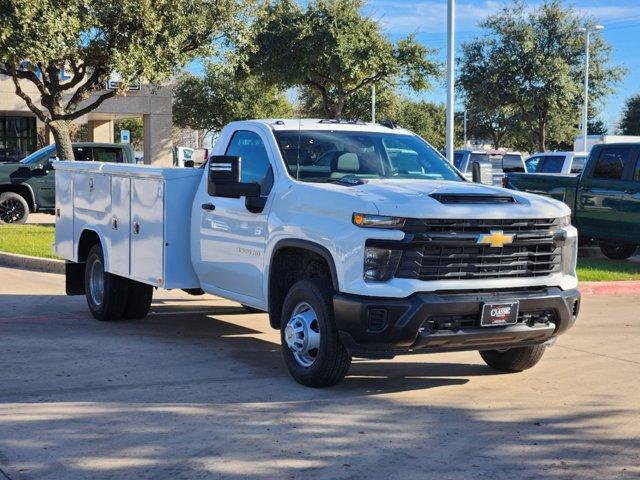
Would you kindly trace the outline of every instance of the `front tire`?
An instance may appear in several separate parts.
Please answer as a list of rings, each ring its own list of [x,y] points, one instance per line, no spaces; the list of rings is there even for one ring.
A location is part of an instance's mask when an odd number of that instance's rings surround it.
[[[633,256],[637,249],[637,245],[623,244],[616,244],[600,243],[600,250],[607,258],[617,260],[625,260]]]
[[[525,347],[511,348],[505,351],[493,350],[488,350],[479,352],[484,361],[491,367],[499,371],[513,373],[529,369],[536,365],[540,360],[546,348],[543,344]]]
[[[341,342],[334,322],[332,301],[333,292],[328,281],[320,279],[309,279],[296,282],[288,292],[283,305],[281,323],[281,346],[285,362],[292,377],[300,384],[312,387],[327,387],[339,383],[347,373],[351,363],[351,356]]]
[[[5,192],[0,195],[0,224],[24,224],[28,218],[29,212],[29,206],[26,200],[19,194],[12,192]]]
[[[103,253],[101,246],[97,244],[91,248],[87,257],[85,272],[85,288],[87,303],[92,314],[97,320],[104,321],[112,321],[122,319],[127,303],[128,285],[128,280],[122,277],[106,272]]]

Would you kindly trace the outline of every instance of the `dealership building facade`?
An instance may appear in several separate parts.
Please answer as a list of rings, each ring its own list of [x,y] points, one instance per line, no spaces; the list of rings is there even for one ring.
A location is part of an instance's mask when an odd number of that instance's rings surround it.
[[[152,89],[149,85],[141,84],[137,90],[130,90],[124,95],[111,98],[103,102],[97,109],[75,121],[79,123],[88,123],[88,141],[112,143],[120,138],[114,138],[114,121],[122,118],[141,117],[144,125],[144,144],[143,149],[144,163],[168,166],[172,164],[172,90],[168,85]],[[6,76],[0,75],[0,161],[13,161],[22,158],[36,150],[38,145],[38,133],[44,136],[44,143],[53,143],[53,137],[46,127],[29,109],[23,99],[16,94],[12,79]],[[33,99],[36,106],[40,107],[39,93],[33,83],[21,81],[22,89]]]

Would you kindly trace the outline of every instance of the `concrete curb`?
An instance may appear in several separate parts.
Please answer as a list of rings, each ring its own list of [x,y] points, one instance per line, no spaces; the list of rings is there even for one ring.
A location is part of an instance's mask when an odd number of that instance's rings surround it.
[[[583,295],[612,295],[635,294],[640,294],[640,281],[609,281],[605,282],[580,282],[578,288]]]
[[[29,256],[10,253],[0,251],[0,266],[14,268],[18,268],[27,270],[51,273],[64,274],[65,272],[65,262],[62,260]]]

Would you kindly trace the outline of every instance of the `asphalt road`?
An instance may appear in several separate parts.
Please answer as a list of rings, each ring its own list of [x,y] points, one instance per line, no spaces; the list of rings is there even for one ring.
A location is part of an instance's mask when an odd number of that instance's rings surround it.
[[[280,356],[277,334],[269,329],[265,314],[247,315],[237,305],[212,297],[190,297],[181,293],[160,293],[154,301],[153,314],[141,322],[98,323],[88,316],[83,297],[65,297],[61,276],[0,269],[0,479],[154,479],[395,479],[418,478],[451,479],[640,479],[640,306],[637,297],[587,297],[577,326],[547,351],[540,365],[525,373],[506,375],[490,371],[475,352],[399,357],[392,361],[355,361],[348,378],[338,388],[315,390],[297,385],[287,374]]]

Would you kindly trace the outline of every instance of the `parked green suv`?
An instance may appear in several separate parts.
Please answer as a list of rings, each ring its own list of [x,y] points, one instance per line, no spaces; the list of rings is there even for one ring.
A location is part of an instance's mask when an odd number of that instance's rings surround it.
[[[57,158],[56,145],[50,145],[31,154],[18,163],[0,163],[0,224],[9,223],[24,223],[30,212],[46,212],[53,213],[55,209],[55,172],[51,162]],[[75,160],[80,161],[93,161],[123,163],[135,163],[134,153],[131,147],[125,144],[91,143],[73,143],[73,149]]]

